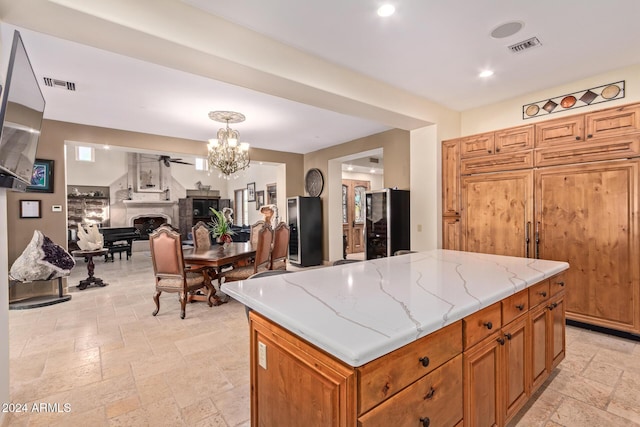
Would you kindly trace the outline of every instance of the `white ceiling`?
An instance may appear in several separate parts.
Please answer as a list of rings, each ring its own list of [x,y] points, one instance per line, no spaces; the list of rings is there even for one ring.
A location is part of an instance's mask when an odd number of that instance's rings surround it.
[[[157,26],[196,7],[203,17],[208,12],[311,55],[306,63],[322,60],[339,71],[354,72],[375,91],[378,84],[389,85],[389,105],[400,104],[407,93],[459,112],[629,65],[640,63],[640,24],[640,0],[587,1],[583,0],[540,0],[529,2],[506,0],[395,0],[396,14],[384,21],[374,13],[379,1],[361,0],[300,1],[296,0],[237,0],[230,2],[199,0],[166,0],[145,14],[125,10],[147,2],[112,1],[103,11],[93,4],[74,0],[0,0],[0,17],[4,22],[18,26],[37,76],[73,81],[77,84],[75,93],[45,86],[46,118],[205,141],[214,135],[219,125],[209,120],[206,113],[219,108],[244,112],[248,121],[234,126],[253,147],[305,153],[389,129],[394,119],[363,114],[345,114],[345,108],[330,112],[331,104],[326,98],[290,95],[286,100],[263,92],[280,93],[256,82],[262,93],[183,70],[179,58],[163,58],[154,40],[177,41],[172,25]],[[183,32],[185,45],[196,46],[196,40],[215,47],[226,46],[230,52],[219,52],[228,61],[245,40],[230,30],[228,40],[207,33],[205,29],[198,40]],[[488,35],[496,26],[512,20],[522,21],[525,27],[517,34],[497,41]],[[101,33],[102,24],[108,21],[129,36],[134,28],[137,36],[125,41],[130,47],[109,43],[116,33]],[[520,54],[511,54],[506,46],[534,36],[540,39],[542,46]],[[280,79],[301,82],[305,78],[286,73],[295,68],[296,63],[281,67]],[[177,64],[170,68],[121,54],[135,51],[138,58],[162,58],[153,62]],[[356,99],[346,84],[333,94],[347,100]],[[477,74],[486,67],[494,69],[496,75],[482,81]],[[2,40],[6,48],[13,26],[2,25]],[[389,106],[378,106],[372,98],[370,104],[384,112]],[[191,53],[184,50],[185,70]],[[169,10],[175,11],[175,15],[157,16]],[[87,45],[108,47],[112,52]],[[217,24],[209,32],[225,27]],[[194,34],[200,22],[193,22]],[[278,56],[270,75],[279,64]]]

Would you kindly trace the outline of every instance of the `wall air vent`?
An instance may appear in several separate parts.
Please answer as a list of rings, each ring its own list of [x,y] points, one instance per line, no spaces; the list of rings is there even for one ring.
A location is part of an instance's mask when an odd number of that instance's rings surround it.
[[[70,91],[74,91],[76,90],[75,83],[46,77],[44,77],[44,82],[46,86],[59,88],[66,89]]]
[[[369,159],[369,163],[372,163],[379,164],[379,159],[374,157],[370,157]]]
[[[537,37],[533,37],[531,38],[526,40],[515,44],[510,46],[509,45],[509,50],[514,53],[519,53],[532,48],[539,46],[541,46],[541,43]]]

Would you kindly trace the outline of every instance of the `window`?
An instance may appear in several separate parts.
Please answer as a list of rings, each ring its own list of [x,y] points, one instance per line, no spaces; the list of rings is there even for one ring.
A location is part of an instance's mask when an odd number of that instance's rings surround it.
[[[202,158],[196,158],[195,161],[195,169],[199,171],[207,171],[208,169],[208,165],[206,159]]]
[[[76,161],[78,161],[95,162],[94,149],[95,148],[83,146],[75,146]]]
[[[234,190],[234,204],[235,208],[234,213],[234,224],[240,226],[249,224],[249,219],[248,198],[247,189]]]

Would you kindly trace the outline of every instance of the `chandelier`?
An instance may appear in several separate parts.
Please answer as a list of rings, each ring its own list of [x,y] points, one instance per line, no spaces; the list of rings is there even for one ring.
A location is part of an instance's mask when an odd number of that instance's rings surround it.
[[[217,133],[217,138],[213,138],[209,140],[208,149],[208,161],[210,169],[215,168],[219,169],[223,178],[228,179],[237,172],[245,169],[249,167],[250,160],[249,155],[249,143],[243,142],[238,144],[239,132],[228,127],[230,123],[239,123],[245,121],[245,116],[241,113],[229,111],[213,111],[209,113],[209,119],[219,122],[226,123],[226,127],[220,128]]]

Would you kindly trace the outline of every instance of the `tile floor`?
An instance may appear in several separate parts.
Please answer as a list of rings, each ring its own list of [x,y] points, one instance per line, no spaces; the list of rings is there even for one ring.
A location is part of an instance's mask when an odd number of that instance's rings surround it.
[[[34,403],[59,404],[60,410],[68,403],[68,413],[34,412],[8,414],[3,426],[250,426],[248,333],[244,307],[235,301],[211,309],[201,301],[188,305],[186,319],[179,319],[179,304],[175,294],[162,294],[160,315],[153,317],[153,282],[150,258],[143,253],[134,253],[132,259],[105,263],[99,260],[96,265],[96,274],[110,284],[103,288],[91,287],[81,292],[72,286],[87,275],[82,260],[69,279],[72,301],[33,310],[10,310],[10,386],[12,403],[26,403],[30,409]],[[567,357],[527,407],[510,425],[515,426],[640,426],[640,343],[567,327]]]

